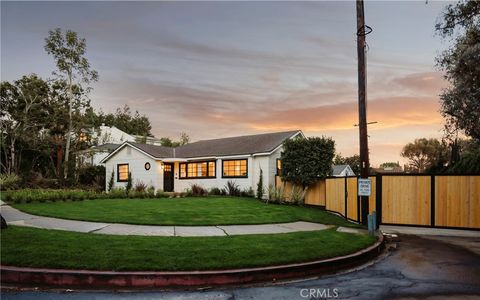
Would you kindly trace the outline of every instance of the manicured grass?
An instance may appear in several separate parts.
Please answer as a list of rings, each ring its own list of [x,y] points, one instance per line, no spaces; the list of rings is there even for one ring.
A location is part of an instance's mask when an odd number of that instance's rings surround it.
[[[216,225],[239,224],[255,224],[278,223],[300,221],[306,221],[343,226],[359,226],[345,220],[340,217],[316,208],[285,205],[269,204],[250,198],[228,197],[216,197],[198,198],[145,199],[104,199],[75,202],[57,202],[14,204],[13,207],[32,214],[45,216],[79,220],[118,223],[161,225]]]
[[[265,266],[307,261],[343,255],[357,251],[374,243],[376,238],[365,235],[336,232],[334,228],[321,231],[277,234],[229,236],[223,237],[166,237],[120,236],[81,233],[11,226],[1,232],[1,265],[55,268],[110,270],[155,270],[159,271],[217,269]]]

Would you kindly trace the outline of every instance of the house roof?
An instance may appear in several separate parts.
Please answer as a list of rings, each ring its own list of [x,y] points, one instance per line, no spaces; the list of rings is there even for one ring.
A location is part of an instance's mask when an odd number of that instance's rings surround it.
[[[295,131],[279,132],[225,138],[208,140],[203,140],[189,144],[176,148],[176,157],[192,158],[197,157],[220,156],[227,156],[260,153],[267,153],[272,151],[283,143],[283,141],[299,133],[301,131]]]
[[[339,175],[348,167],[350,166],[348,165],[333,165],[332,169],[333,169],[332,175],[335,176],[335,175]]]
[[[193,158],[219,156],[229,156],[262,153],[267,153],[271,152],[281,145],[283,141],[298,134],[302,134],[300,130],[292,131],[270,133],[233,137],[199,141],[174,148],[129,142],[125,142],[122,146],[126,145],[130,145],[138,149],[155,158]],[[116,151],[114,151],[101,162],[104,162],[114,155]],[[121,146],[116,149],[119,150]]]

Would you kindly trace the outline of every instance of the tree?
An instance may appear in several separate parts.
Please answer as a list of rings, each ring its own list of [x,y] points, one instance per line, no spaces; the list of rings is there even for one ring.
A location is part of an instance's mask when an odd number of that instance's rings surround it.
[[[413,143],[409,143],[402,148],[401,156],[407,158],[409,161],[410,167],[418,172],[424,172],[426,169],[431,167],[445,164],[448,160],[446,153],[446,146],[436,139],[431,138],[431,139],[422,138],[420,139],[416,139]]]
[[[164,137],[160,138],[160,142],[162,146],[167,147],[177,147],[182,146],[188,144],[190,137],[184,132],[182,132],[180,136],[180,140],[178,141],[172,141],[172,139],[168,137]]]
[[[114,126],[123,131],[129,134],[142,136],[147,137],[153,136],[151,132],[152,127],[149,119],[145,115],[141,115],[137,110],[133,115],[129,105],[124,105],[123,108],[117,108],[115,113],[105,114],[101,111],[97,114],[93,111],[89,113],[92,125],[98,127],[103,124],[107,126]]]
[[[335,156],[334,163],[336,165],[349,165],[354,173],[358,175],[359,173],[360,175],[360,156],[356,154],[356,155],[351,156],[347,157],[343,157],[340,153]]]
[[[256,195],[258,199],[262,199],[263,197],[264,192],[263,175],[263,171],[260,167],[259,181],[258,179],[257,187],[257,191]]]
[[[4,155],[2,159],[2,171],[9,174],[14,173],[18,174],[21,161],[22,148],[18,148],[19,144],[30,145],[34,144],[36,140],[36,136],[43,128],[43,122],[48,115],[47,104],[49,89],[47,82],[34,74],[23,77],[12,84],[8,82],[3,82],[0,84],[1,104],[0,116],[1,124],[1,135],[2,151]]]
[[[448,5],[445,9],[441,18],[435,28],[437,33],[444,39],[450,37],[453,41],[453,45],[448,49],[442,52],[437,58],[437,66],[446,73],[444,77],[450,82],[450,87],[444,90],[440,96],[441,102],[441,112],[446,120],[446,130],[448,135],[460,129],[468,135],[480,141],[480,49],[480,1],[471,0],[469,1],[462,1]]]
[[[321,137],[311,137],[307,138],[287,139],[283,144],[283,151],[281,154],[281,158],[283,171],[281,176],[283,181],[287,182],[291,182],[302,186],[304,190],[309,186],[319,180],[325,178],[331,174],[333,160],[335,153],[335,143],[331,138]]]
[[[53,56],[57,66],[59,74],[53,73],[64,79],[67,85],[68,111],[68,126],[66,138],[65,155],[65,161],[64,178],[66,179],[68,175],[68,166],[72,132],[73,126],[72,109],[74,98],[74,85],[82,86],[81,84],[88,85],[90,82],[98,80],[98,73],[90,68],[90,64],[85,57],[86,49],[86,39],[78,37],[77,33],[69,30],[64,33],[58,28],[49,32],[49,36],[45,40],[45,51]]]
[[[386,162],[381,164],[380,163],[380,168],[399,168],[401,167],[399,163],[400,162]]]

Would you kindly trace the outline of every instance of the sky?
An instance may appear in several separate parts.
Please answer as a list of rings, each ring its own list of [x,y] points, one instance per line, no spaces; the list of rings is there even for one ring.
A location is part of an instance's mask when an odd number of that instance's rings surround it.
[[[150,118],[154,136],[178,138],[181,132],[186,132],[193,141],[212,138],[300,129],[308,136],[327,136],[335,139],[337,152],[347,156],[359,153],[357,104],[358,98],[355,1],[283,2],[7,2],[1,1],[1,81],[13,81],[26,74],[35,73],[47,79],[56,68],[53,58],[44,51],[44,40],[50,30],[58,27],[75,31],[87,41],[87,58],[100,77],[89,96],[95,109],[110,112],[126,104]],[[421,137],[442,137],[443,120],[439,112],[439,94],[447,85],[435,64],[435,56],[448,47],[448,43],[435,35],[434,26],[447,2],[425,1],[366,1],[365,6],[365,23],[374,29],[367,37],[367,122],[379,122],[368,126],[370,159],[373,166],[389,161],[405,162],[400,155],[403,145]]]

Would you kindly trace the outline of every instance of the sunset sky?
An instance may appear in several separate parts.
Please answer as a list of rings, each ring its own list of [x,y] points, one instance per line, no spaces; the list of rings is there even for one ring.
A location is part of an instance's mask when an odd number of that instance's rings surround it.
[[[13,81],[25,74],[35,73],[48,78],[55,67],[53,59],[42,49],[49,30],[57,27],[74,30],[87,40],[87,55],[92,67],[99,72],[100,80],[94,84],[91,96],[93,106],[107,113],[126,103],[151,119],[154,136],[169,136],[176,139],[183,130],[194,140],[277,131],[300,129],[308,136],[330,136],[335,139],[337,151],[345,155],[358,154],[358,129],[357,96],[356,21],[355,2],[67,2],[5,2],[1,1],[1,80]],[[434,33],[435,22],[448,2],[365,2],[366,24],[374,29],[367,37],[368,119],[379,123],[369,126],[371,162],[375,166],[386,161],[403,161],[399,154],[403,145],[419,137],[440,137],[442,126],[438,96],[445,84],[435,66],[435,56],[449,45]]]

